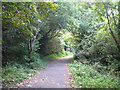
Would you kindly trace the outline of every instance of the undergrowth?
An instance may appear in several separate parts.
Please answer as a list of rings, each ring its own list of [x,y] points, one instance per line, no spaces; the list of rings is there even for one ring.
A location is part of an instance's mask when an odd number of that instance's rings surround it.
[[[53,60],[63,57],[68,56],[68,54],[66,53],[62,54],[64,53],[54,54],[53,54],[43,57],[45,56],[41,56],[37,53],[32,53],[31,57],[32,61],[33,62],[28,62],[31,60],[28,58],[29,57],[25,55],[23,59],[21,60],[14,60],[12,63],[12,61],[8,63],[7,64],[6,66],[2,67],[2,87],[5,88],[13,87],[17,87],[17,83],[18,85],[21,81],[22,83],[22,80],[27,79],[31,77],[37,72],[44,68],[45,68],[48,63],[49,60]]]
[[[47,63],[47,61],[39,56],[39,54],[35,53],[32,55],[33,62],[29,63],[25,62],[29,59],[26,55],[24,58],[24,59],[27,59],[22,62],[17,61],[15,62],[9,62],[6,66],[2,68],[2,87],[4,88],[9,87],[7,88],[12,87],[17,87],[17,84],[21,82],[22,82],[23,79],[27,79],[31,77],[37,72],[46,67]]]
[[[94,65],[83,64],[83,63],[76,61],[73,62],[69,64],[70,70],[71,74],[72,72],[73,78],[71,80],[72,85],[78,88],[120,88],[119,83],[120,85],[119,80],[120,80],[119,77],[116,76],[112,74],[108,73],[104,73],[104,72],[102,73],[97,71],[94,67]]]

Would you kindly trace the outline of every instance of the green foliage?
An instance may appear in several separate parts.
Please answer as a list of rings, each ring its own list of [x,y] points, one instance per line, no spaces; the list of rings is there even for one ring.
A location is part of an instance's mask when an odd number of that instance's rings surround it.
[[[81,62],[74,61],[73,63],[69,64],[70,70],[70,71],[72,74],[73,75],[72,84],[76,86],[76,88],[120,88],[119,85],[119,77],[111,76],[113,75],[106,74],[99,72],[91,65],[82,64]]]
[[[120,5],[116,2],[110,3],[112,2],[104,3],[90,3],[58,2],[19,2],[21,3],[15,2],[2,2],[2,17],[3,15],[2,23],[3,39],[0,43],[2,42],[3,46],[3,68],[4,86],[14,84],[14,81],[12,81],[15,72],[17,72],[17,75],[15,75],[15,83],[20,81],[27,76],[26,72],[31,73],[31,70],[36,71],[40,66],[40,68],[44,67],[43,63],[47,61],[43,61],[39,55],[40,54],[45,55],[48,60],[52,59],[56,59],[70,54],[75,52],[75,57],[78,61],[81,59],[87,61],[84,63],[93,64],[89,66],[79,63],[70,64],[71,70],[76,80],[72,82],[78,86],[82,86],[83,88],[87,87],[92,88],[102,88],[106,87],[111,88],[117,87],[117,82],[112,82],[116,80],[112,75],[117,75],[116,72],[118,73],[120,69],[120,40],[119,36],[120,31],[119,27],[120,21],[120,10],[118,9]],[[83,81],[80,84],[79,81]],[[13,72],[12,70],[13,67]]]
[[[2,76],[3,80],[3,87],[12,87],[16,85],[16,83],[18,83],[22,81],[22,79],[26,79],[28,76],[27,77],[28,73],[25,73],[25,69],[24,68],[20,68],[18,69],[15,65],[13,66],[7,66],[5,69],[4,67]],[[28,69],[27,69],[27,70],[31,71]],[[19,63],[18,65],[20,66]]]
[[[45,58],[48,60],[52,60],[59,59],[59,58],[71,55],[72,54],[65,51],[62,52],[64,53],[53,54],[47,55]]]
[[[117,28],[117,24],[111,24],[117,22],[117,20],[118,14],[113,12],[119,12],[116,9],[112,8],[110,8],[110,5],[114,7],[118,6],[115,4],[117,3],[109,3],[107,4],[101,3],[97,4],[91,4],[93,5],[91,7],[89,3],[88,6],[84,6],[83,7],[81,3],[81,5],[83,9],[79,12],[88,12],[86,13],[81,13],[83,14],[83,18],[80,19],[82,22],[79,23],[79,28],[75,31],[73,32],[74,34],[76,44],[74,48],[76,54],[75,55],[76,59],[80,59],[82,58],[87,60],[91,62],[92,63],[96,62],[100,62],[105,65],[108,65],[114,63],[111,61],[119,61],[120,57],[119,47],[120,47],[119,41],[118,37],[119,39]],[[87,18],[87,22],[84,21],[86,21],[84,17],[88,17]],[[119,69],[119,65],[116,69],[117,70]],[[102,7],[106,7],[107,8],[102,8]],[[107,13],[109,14],[107,17]],[[86,5],[88,5],[87,4],[83,3]],[[92,15],[94,16],[91,16]]]
[[[42,38],[41,42],[43,42],[41,46],[41,50],[40,51],[43,55],[47,55],[54,54],[62,53],[63,49],[64,49],[64,45],[62,45],[60,40],[59,37],[55,37],[51,39],[47,38],[46,40],[46,38]],[[58,47],[59,47],[59,48],[58,49]]]
[[[42,58],[41,60],[39,54],[35,53],[33,53],[31,57],[32,57],[33,61],[34,62],[29,63],[25,62],[27,63],[23,62],[25,63],[21,62],[22,63],[18,62],[14,62],[16,61],[7,64],[6,67],[5,66],[2,70],[2,77],[3,83],[2,83],[4,88],[6,87],[10,88],[8,87],[17,87],[15,86],[23,80],[23,79],[27,79],[31,77],[37,72],[42,69],[46,67],[47,63],[47,60],[46,60]],[[28,59],[29,62],[29,58],[26,56],[24,56],[25,59],[27,59],[26,62]]]
[[[48,12],[52,12],[56,10],[58,8],[57,4],[55,4],[51,2],[19,2],[21,3],[15,2],[3,2],[2,5],[2,14],[3,20],[2,18],[3,40],[3,57],[4,55],[3,62],[4,66],[6,62],[14,61],[15,59],[13,58],[16,58],[20,60],[22,60],[23,56],[26,55],[30,58],[30,53],[33,51],[37,51],[39,49],[40,43],[38,42],[41,38],[42,35],[40,31],[40,27],[42,24],[42,20],[45,20],[50,16]]]

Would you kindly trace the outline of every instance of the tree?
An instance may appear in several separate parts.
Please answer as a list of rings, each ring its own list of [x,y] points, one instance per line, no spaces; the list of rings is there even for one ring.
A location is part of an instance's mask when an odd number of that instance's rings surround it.
[[[37,36],[41,36],[40,29],[39,25],[40,27],[41,22],[39,22],[39,21],[47,19],[50,15],[49,15],[48,11],[54,11],[57,7],[57,5],[51,2],[19,2],[21,3],[15,2],[4,2],[2,3],[2,7],[3,13],[2,11],[3,21],[3,28],[2,26],[3,34],[3,57],[4,55],[3,62],[13,60],[9,58],[16,57],[18,58],[19,57],[17,56],[22,57],[25,55],[29,56],[29,59],[32,51],[34,51],[35,43],[38,41],[36,40],[37,38],[41,39]],[[15,54],[12,54],[13,53]],[[10,56],[12,57],[9,57]]]

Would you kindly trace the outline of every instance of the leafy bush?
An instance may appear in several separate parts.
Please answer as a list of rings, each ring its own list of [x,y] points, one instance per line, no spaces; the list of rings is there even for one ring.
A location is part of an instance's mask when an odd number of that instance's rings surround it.
[[[83,64],[80,62],[74,61],[73,63],[69,64],[70,70],[71,74],[72,72],[73,77],[72,81],[71,79],[72,84],[79,88],[120,88],[119,85],[119,79],[120,81],[119,77],[117,77],[113,75],[108,74],[99,72],[95,69],[95,66]]]
[[[7,67],[3,67],[2,72],[3,83],[3,87],[15,87],[17,83],[19,83],[24,79],[26,79],[30,77],[38,71],[44,68],[45,68],[45,67],[47,64],[47,60],[43,59],[42,57],[42,60],[38,53],[33,53],[31,56],[33,60],[33,62],[29,63],[26,62],[28,58],[28,62],[29,60],[29,59],[26,55],[24,58],[26,59],[25,62],[21,62],[22,63],[18,62],[14,62],[16,61],[10,63],[9,61],[8,65],[5,66]]]
[[[24,79],[28,78],[28,74],[25,72],[25,68],[18,68],[14,65],[12,66],[5,66],[7,67],[3,68],[3,72],[2,76],[3,80],[3,87],[12,87],[16,85],[14,84],[21,82],[23,78]],[[28,68],[28,70],[29,70],[29,69]]]

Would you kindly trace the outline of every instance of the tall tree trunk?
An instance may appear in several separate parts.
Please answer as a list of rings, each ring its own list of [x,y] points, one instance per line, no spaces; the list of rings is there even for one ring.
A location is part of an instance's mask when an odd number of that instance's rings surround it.
[[[118,3],[118,14],[119,12],[118,17],[119,17],[118,22],[118,32],[119,42],[120,40],[120,0]]]
[[[33,37],[31,43],[31,47],[33,51],[34,47],[34,46],[38,35],[39,31],[35,31],[35,33]]]
[[[106,9],[106,13],[108,22],[108,26],[110,33],[112,37],[115,42],[117,48],[120,54],[120,47],[119,43],[116,38],[114,34],[110,25],[111,24],[110,21],[108,11],[107,7]]]
[[[31,57],[31,38],[28,43],[28,55],[29,53],[28,58],[31,59],[27,62],[30,63],[32,62]]]

